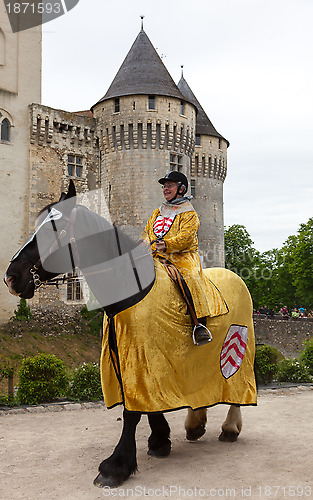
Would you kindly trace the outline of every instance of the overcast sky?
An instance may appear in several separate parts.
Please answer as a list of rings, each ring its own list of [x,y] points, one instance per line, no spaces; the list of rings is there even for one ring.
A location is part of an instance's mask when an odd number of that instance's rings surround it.
[[[115,0],[80,0],[78,5],[65,16],[43,25],[43,87],[42,104],[71,111],[88,109],[105,94],[140,29],[140,15],[145,15],[144,28],[174,80],[179,82],[183,63],[185,78],[218,131],[231,142],[228,151],[228,172],[224,186],[224,225],[241,224],[245,225],[257,249],[263,251],[281,247],[288,236],[297,232],[299,226],[313,216],[313,67],[313,0],[211,0]]]

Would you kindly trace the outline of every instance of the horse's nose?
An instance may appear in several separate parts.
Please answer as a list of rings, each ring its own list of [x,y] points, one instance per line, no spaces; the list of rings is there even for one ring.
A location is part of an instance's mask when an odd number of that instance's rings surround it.
[[[9,286],[10,279],[13,277],[8,277],[6,273],[3,280],[7,287],[8,286]]]
[[[4,283],[8,286],[9,290],[9,291],[12,295],[16,295],[16,296],[20,295],[12,288],[12,286],[15,280],[15,277],[13,276],[9,276],[5,275],[4,279]]]

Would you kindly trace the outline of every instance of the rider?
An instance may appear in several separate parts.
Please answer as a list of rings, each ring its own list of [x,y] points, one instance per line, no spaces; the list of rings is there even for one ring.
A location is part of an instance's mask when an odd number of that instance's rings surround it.
[[[200,225],[198,216],[190,201],[190,197],[185,196],[188,189],[188,180],[182,172],[172,171],[158,181],[163,187],[163,193],[165,200],[159,209],[154,210],[147,223],[142,237],[150,243],[155,256],[160,259],[164,258],[176,267],[183,277],[191,293],[196,316],[201,327],[194,329],[193,338],[195,345],[202,345],[208,343],[212,338],[210,332],[206,328],[206,317],[226,313],[225,304],[219,293],[213,292],[218,313],[212,314],[207,298],[213,286],[203,273],[199,254],[197,233]]]

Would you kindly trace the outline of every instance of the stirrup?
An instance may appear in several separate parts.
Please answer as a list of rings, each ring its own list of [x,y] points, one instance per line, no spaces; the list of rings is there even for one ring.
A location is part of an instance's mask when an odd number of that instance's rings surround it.
[[[197,325],[195,325],[193,330],[192,337],[194,344],[198,346],[204,345],[210,343],[213,339],[211,332],[207,329],[205,325],[204,325],[200,323]],[[197,333],[201,335],[202,333],[202,338],[200,338],[196,339]],[[197,332],[198,329],[202,330],[202,332]]]

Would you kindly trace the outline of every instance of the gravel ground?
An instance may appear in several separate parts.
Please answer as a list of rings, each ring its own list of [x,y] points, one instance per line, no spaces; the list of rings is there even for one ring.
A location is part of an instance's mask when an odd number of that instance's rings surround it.
[[[108,411],[102,404],[59,404],[0,411],[0,500],[21,499],[36,499],[90,500],[115,497],[134,498],[274,498],[278,499],[295,498],[313,498],[313,386],[259,390],[259,406],[243,408],[243,431],[237,443],[222,443],[217,440],[227,409],[223,404],[208,410],[207,433],[198,441],[192,444],[186,440],[184,432],[185,410],[168,413],[167,418],[171,427],[172,453],[167,459],[158,459],[146,456],[149,429],[146,417],[142,417],[137,433],[138,472],[121,487],[112,490],[95,488],[93,482],[100,461],[110,455],[119,438],[122,424],[120,407]]]

